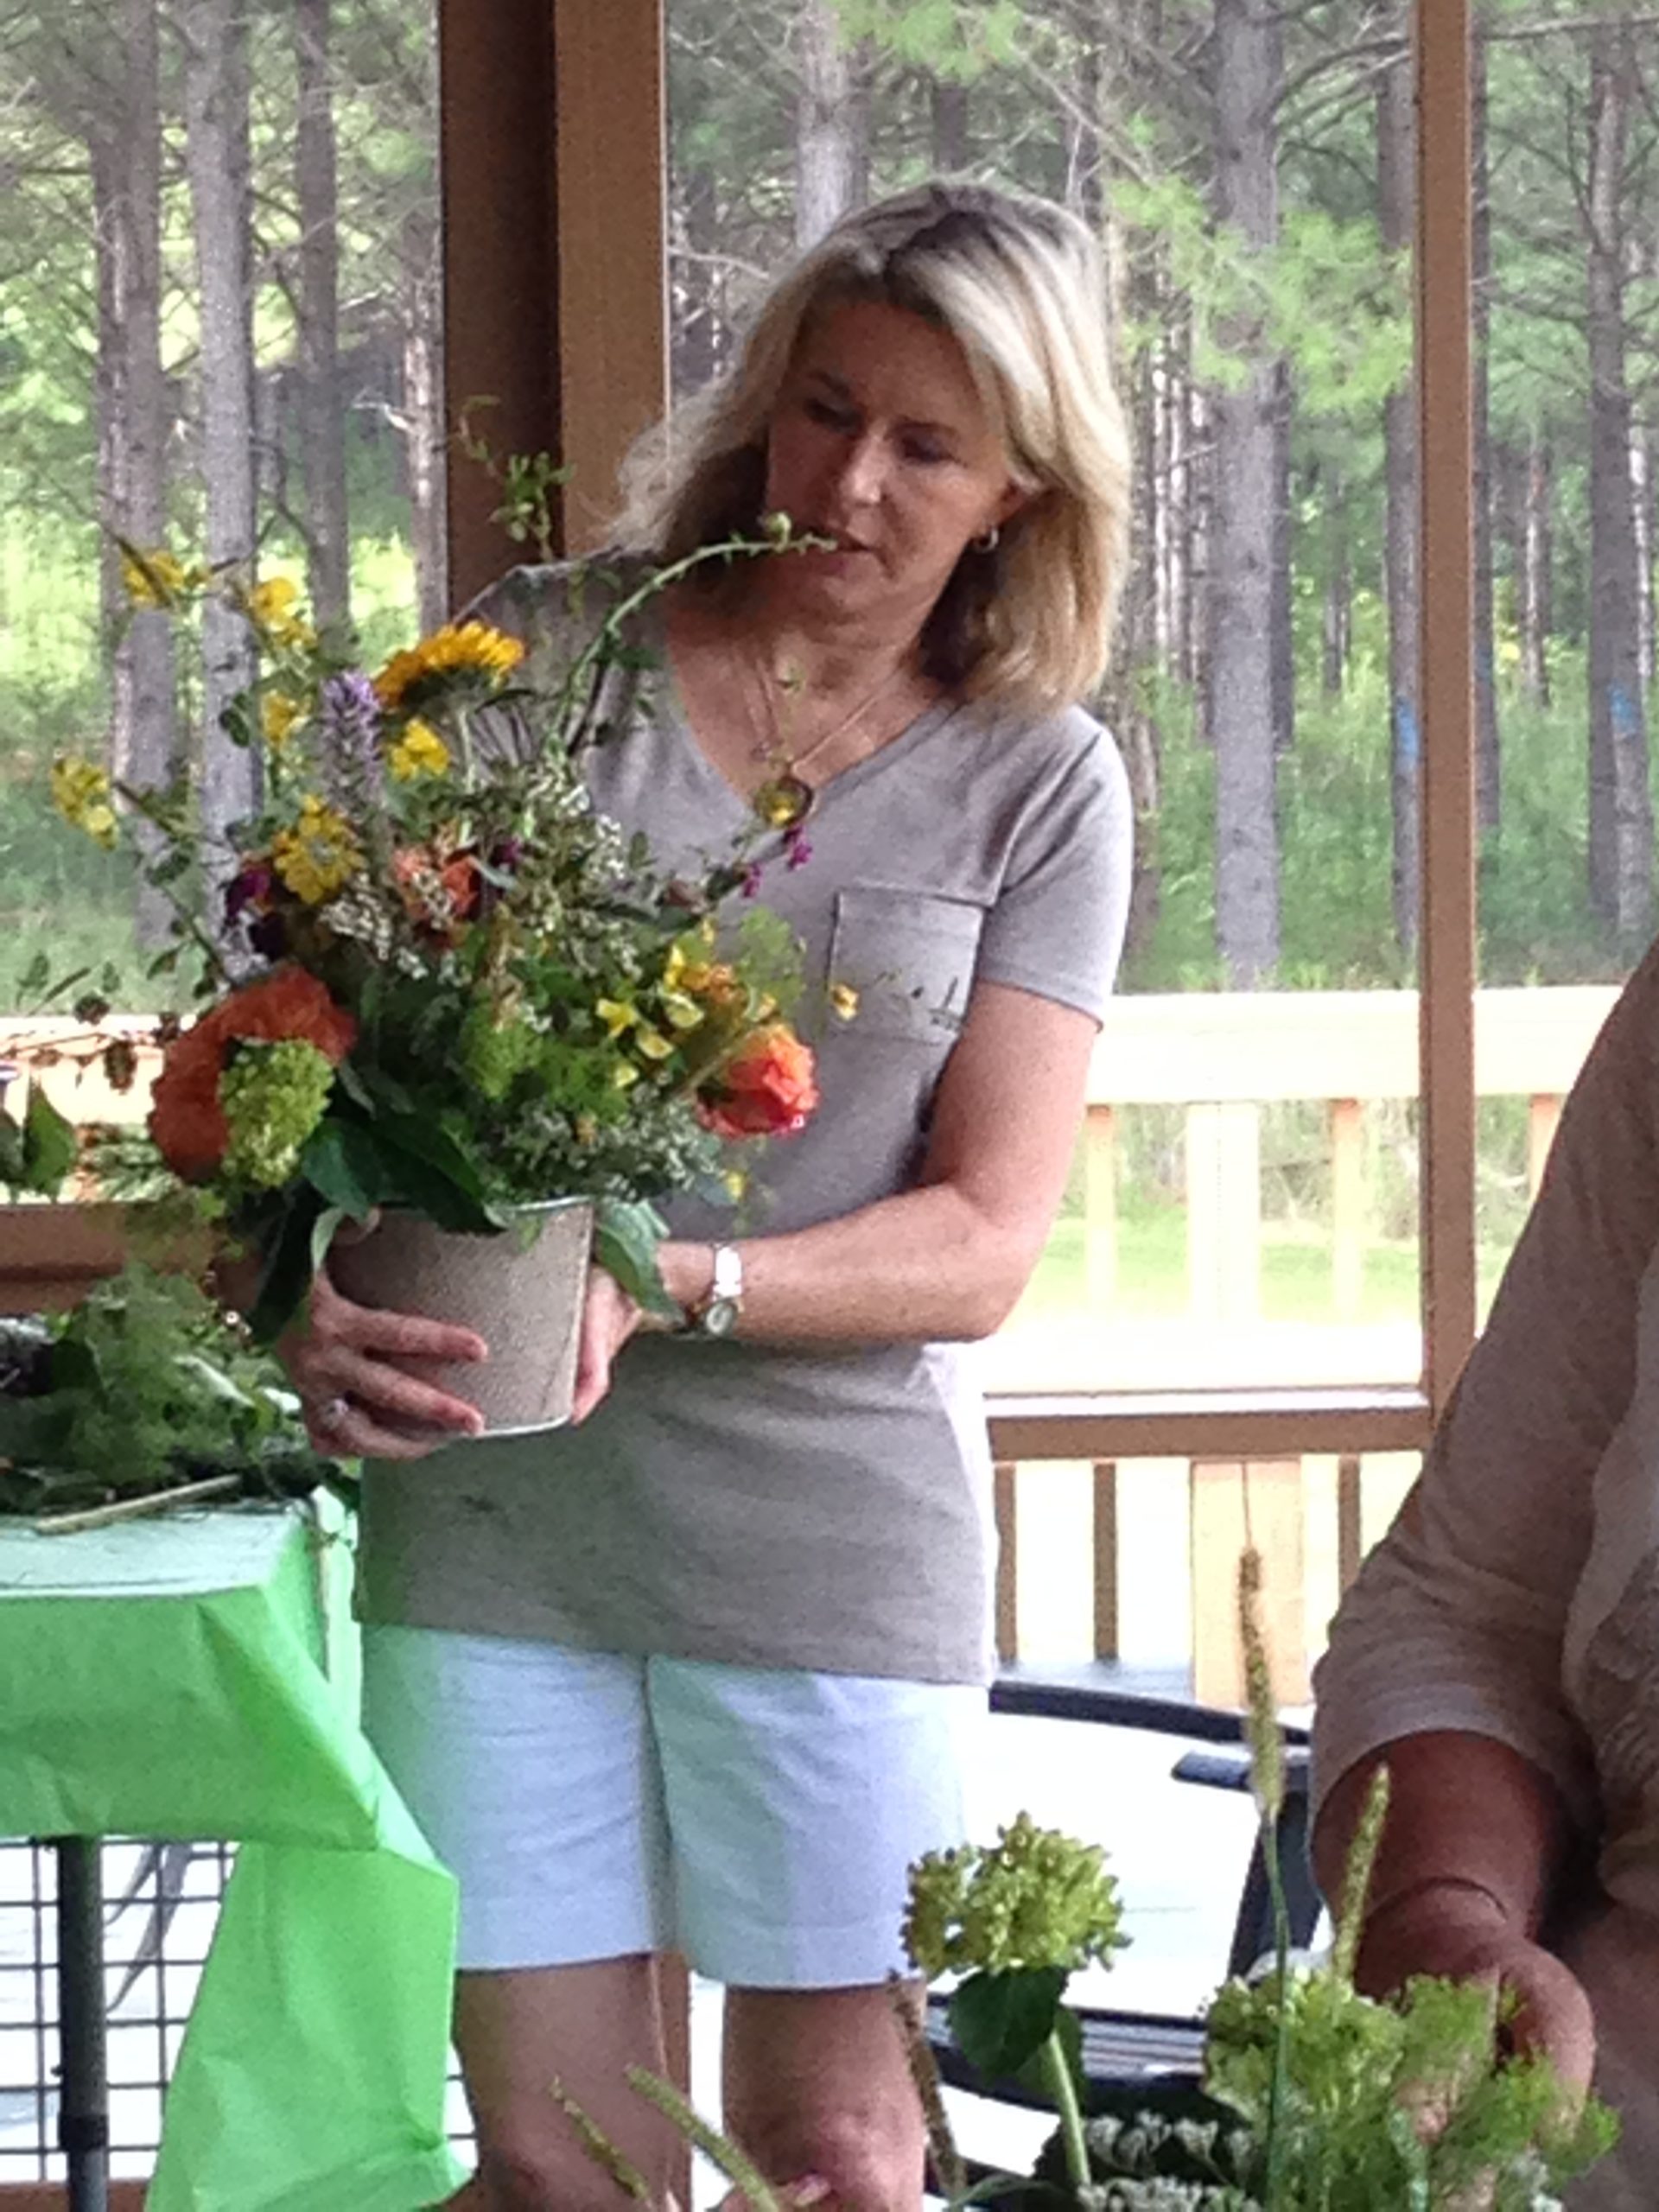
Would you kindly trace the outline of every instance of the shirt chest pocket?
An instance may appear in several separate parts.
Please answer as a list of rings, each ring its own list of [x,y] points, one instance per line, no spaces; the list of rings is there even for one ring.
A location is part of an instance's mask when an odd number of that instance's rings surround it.
[[[838,892],[830,949],[830,981],[857,993],[857,1008],[849,1031],[855,1038],[905,1041],[936,1046],[941,1058],[962,1028],[973,979],[983,912],[970,902],[909,890],[855,884]]]

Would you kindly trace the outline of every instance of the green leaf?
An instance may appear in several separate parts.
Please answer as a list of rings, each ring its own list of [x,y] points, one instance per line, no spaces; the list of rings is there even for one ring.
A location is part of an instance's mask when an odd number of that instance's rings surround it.
[[[328,1115],[316,1128],[301,1152],[299,1171],[331,1208],[361,1223],[377,1207],[402,1196],[397,1159],[389,1160],[372,1125]]]
[[[1086,2085],[1083,2065],[1082,2027],[1077,2013],[1062,2004],[1056,2007],[1054,2024],[1058,2035],[1062,2051],[1080,2098],[1086,2098]],[[1048,2100],[1053,2093],[1046,2067],[1041,2047],[1015,2069],[1015,2077],[1022,2086]]]
[[[23,1179],[28,1189],[54,1197],[76,1163],[79,1147],[73,1126],[58,1111],[38,1085],[29,1086],[22,1133]]]
[[[307,1184],[301,1184],[292,1193],[267,1247],[264,1262],[248,1325],[255,1341],[262,1344],[274,1342],[291,1321],[304,1300],[314,1274],[312,1233],[326,1207],[320,1195]]]
[[[25,1178],[22,1129],[9,1116],[0,1114],[0,1185],[19,1190],[24,1186]]]
[[[668,1294],[658,1266],[658,1249],[668,1231],[665,1222],[649,1202],[605,1199],[597,1207],[594,1245],[594,1258],[644,1310],[672,1320],[683,1319],[682,1311]]]
[[[950,2008],[950,2024],[960,2048],[970,2064],[988,2081],[1015,2075],[1046,2041],[1055,2022],[1068,1976],[1064,1967],[980,1972],[967,1978],[952,1995]]]
[[[322,1211],[313,1224],[310,1241],[312,1272],[314,1275],[321,1271],[325,1264],[336,1231],[346,1216],[343,1209],[331,1205]]]

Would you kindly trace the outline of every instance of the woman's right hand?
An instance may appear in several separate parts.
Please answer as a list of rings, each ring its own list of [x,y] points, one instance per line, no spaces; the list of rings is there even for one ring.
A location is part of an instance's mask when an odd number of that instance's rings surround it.
[[[1595,2057],[1595,2026],[1588,1997],[1574,1974],[1558,1957],[1531,1940],[1491,1901],[1470,1889],[1430,1887],[1383,1911],[1367,1928],[1358,1959],[1357,1985],[1369,1993],[1382,1995],[1399,1988],[1414,1974],[1427,1974],[1485,1983],[1513,1996],[1516,2008],[1507,2025],[1507,2045],[1516,2055],[1547,2054],[1569,2088],[1580,2097],[1590,2087]]]
[[[392,1363],[392,1359],[437,1362],[478,1362],[488,1358],[487,1344],[472,1330],[416,1316],[364,1307],[347,1300],[334,1288],[324,1268],[313,1281],[307,1319],[291,1326],[274,1347],[302,1402],[308,1433],[317,1450],[334,1455],[411,1461],[426,1456],[461,1435],[478,1435],[486,1424],[476,1407]]]

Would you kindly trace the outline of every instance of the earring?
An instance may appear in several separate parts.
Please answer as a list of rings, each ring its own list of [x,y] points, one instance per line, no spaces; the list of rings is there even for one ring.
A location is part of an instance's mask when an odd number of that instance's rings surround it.
[[[993,524],[972,541],[973,550],[982,554],[988,555],[995,551],[1000,543],[1001,532],[999,524]]]

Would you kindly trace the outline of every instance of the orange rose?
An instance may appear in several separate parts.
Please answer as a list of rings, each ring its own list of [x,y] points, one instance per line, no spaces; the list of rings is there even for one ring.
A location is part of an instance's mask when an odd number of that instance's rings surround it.
[[[709,1090],[699,1096],[697,1110],[703,1125],[726,1139],[791,1135],[800,1130],[818,1103],[812,1052],[785,1024],[773,1022],[754,1032],[721,1071]]]
[[[237,1038],[272,1041],[299,1039],[311,1044],[335,1065],[347,1055],[357,1036],[354,1017],[336,1004],[321,982],[303,970],[289,965],[231,995],[169,1043],[155,1086],[148,1128],[168,1165],[186,1181],[209,1180],[221,1161],[230,1137],[219,1102],[219,1083],[229,1043]]]

